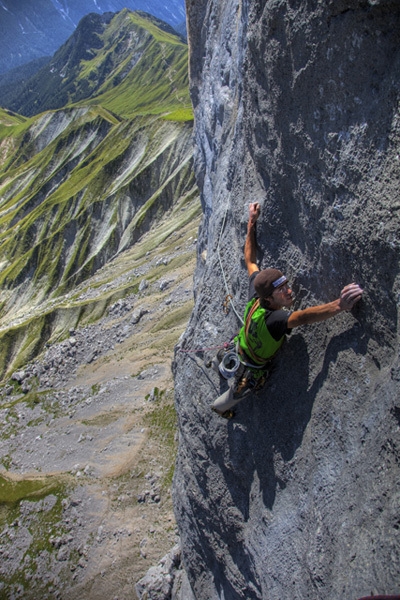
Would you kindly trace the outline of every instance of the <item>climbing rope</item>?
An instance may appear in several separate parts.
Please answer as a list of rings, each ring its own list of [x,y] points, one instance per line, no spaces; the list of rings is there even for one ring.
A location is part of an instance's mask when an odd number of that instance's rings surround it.
[[[220,266],[225,287],[227,294],[224,301],[223,305],[225,314],[229,311],[229,304],[230,304],[235,314],[241,323],[244,324],[243,320],[236,310],[233,301],[233,297],[230,293],[227,282],[221,258],[220,249],[220,245],[223,233],[225,226],[228,210],[227,206],[224,217],[219,238],[217,248],[217,253]],[[179,352],[186,353],[194,353],[210,351],[214,350],[218,350],[222,348],[226,348],[229,343],[224,343],[223,345],[207,348],[187,349],[189,350],[181,349],[179,347]]]
[[[197,353],[211,351],[221,349],[226,347],[226,344],[221,345],[207,348],[201,348],[187,349],[187,350],[179,348],[178,351],[184,353]]]
[[[229,302],[235,314],[239,320],[242,324],[244,323],[242,318],[236,310],[233,302],[233,298],[230,292],[227,282],[221,258],[220,249],[220,245],[223,233],[225,226],[226,219],[228,211],[228,207],[227,206],[225,213],[222,225],[218,243],[217,248],[217,253],[220,266],[225,287],[227,294],[225,299],[224,306],[225,313],[227,313]]]

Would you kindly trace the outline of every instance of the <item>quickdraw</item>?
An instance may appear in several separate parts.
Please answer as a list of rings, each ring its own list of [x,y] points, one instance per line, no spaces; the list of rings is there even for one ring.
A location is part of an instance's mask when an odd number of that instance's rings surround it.
[[[231,294],[228,294],[225,298],[223,305],[224,313],[227,314],[228,314],[230,306],[229,305],[233,297]]]

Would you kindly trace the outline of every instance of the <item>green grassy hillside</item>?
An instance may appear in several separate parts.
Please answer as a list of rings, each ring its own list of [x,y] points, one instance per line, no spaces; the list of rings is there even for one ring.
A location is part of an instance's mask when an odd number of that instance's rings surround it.
[[[102,267],[130,248],[147,232],[153,229],[168,211],[176,215],[175,207],[195,202],[189,213],[200,210],[192,167],[192,114],[189,99],[187,69],[187,46],[172,30],[155,19],[125,10],[105,22],[86,20],[77,32],[79,39],[90,40],[91,46],[83,48],[69,40],[53,65],[53,82],[58,81],[59,98],[68,95],[66,106],[28,118],[0,109],[0,320],[0,334],[2,346],[0,372],[5,373],[10,360],[15,365],[35,356],[54,332],[60,302]],[[33,94],[36,106],[46,104],[52,86],[43,79],[41,95]],[[101,315],[107,304],[93,300],[93,314]],[[64,80],[54,69],[64,63]],[[38,73],[35,85],[39,86],[41,81]],[[88,97],[82,100],[83,89]],[[92,312],[87,306],[85,314]]]
[[[9,102],[8,107],[17,112],[28,116],[82,102],[102,105],[120,116],[129,117],[136,115],[174,113],[174,119],[193,119],[188,86],[188,45],[169,26],[146,14],[125,9],[115,15],[108,13],[104,15],[90,14],[82,20],[74,34],[57,52],[51,61],[28,81]]]
[[[186,194],[195,185],[191,170],[191,126],[149,117],[119,122],[103,110],[92,107],[47,113],[24,130],[20,125],[12,149],[5,156],[5,169],[0,171],[0,239],[2,307],[6,312],[23,302],[39,302],[49,294],[56,295],[70,289],[122,249],[132,245],[164,211],[170,208],[176,198]],[[19,289],[23,284],[24,294],[12,292]]]
[[[90,80],[94,73],[102,72],[105,63],[121,45],[129,46],[133,35],[136,42],[136,52],[134,56],[129,56],[112,71],[112,78],[108,77],[106,82],[98,88],[98,92],[91,102],[98,102],[121,116],[131,116],[135,114],[147,114],[180,113],[189,119],[193,118],[189,94],[188,67],[188,56],[187,45],[176,34],[161,29],[140,14],[123,11],[113,21],[108,31],[104,47],[109,49],[100,51],[94,59],[87,62],[81,73]],[[118,31],[125,31],[124,35],[112,35],[114,27]]]

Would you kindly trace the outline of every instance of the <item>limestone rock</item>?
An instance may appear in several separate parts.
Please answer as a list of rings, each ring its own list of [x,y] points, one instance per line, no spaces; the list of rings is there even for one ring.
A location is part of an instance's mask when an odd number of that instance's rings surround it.
[[[26,375],[25,371],[17,371],[12,374],[11,379],[19,383],[22,383],[24,380],[26,376]]]
[[[174,588],[174,580],[177,573],[180,573],[180,561],[181,557],[180,548],[177,544],[160,562],[156,567],[151,567],[145,576],[137,583],[135,587],[139,600],[171,600],[171,595]]]
[[[251,0],[246,3],[187,0],[192,96],[195,109],[195,166],[204,214],[198,240],[198,256],[207,255],[207,261],[199,261],[195,277],[195,305],[190,322],[175,355],[175,394],[180,427],[180,441],[174,483],[175,510],[182,542],[182,558],[193,593],[198,600],[307,599],[357,598],[372,593],[396,594],[400,569],[398,526],[400,520],[398,479],[400,434],[398,311],[400,295],[399,280],[400,75],[400,6],[397,2],[345,0],[309,3]],[[260,267],[275,266],[283,270],[293,285],[297,309],[335,299],[344,285],[355,280],[365,288],[363,301],[356,309],[326,322],[294,330],[276,362],[276,368],[262,394],[242,402],[233,421],[224,421],[209,410],[210,403],[224,389],[218,375],[203,366],[214,352],[192,353],[192,349],[219,346],[237,331],[247,298],[247,276],[242,259],[249,205],[254,200],[263,204],[257,228]],[[226,294],[233,295],[229,311],[222,310]]]

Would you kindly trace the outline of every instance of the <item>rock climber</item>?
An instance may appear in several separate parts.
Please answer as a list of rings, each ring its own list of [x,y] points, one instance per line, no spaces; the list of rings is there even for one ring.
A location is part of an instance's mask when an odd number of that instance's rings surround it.
[[[344,311],[350,311],[361,298],[363,291],[357,283],[351,283],[343,288],[339,298],[329,303],[291,312],[287,310],[293,305],[293,294],[286,276],[277,268],[268,268],[260,271],[256,261],[256,223],[260,214],[260,203],[251,203],[249,207],[249,215],[244,252],[244,256],[249,278],[249,300],[244,313],[244,323],[229,349],[234,347],[239,359],[240,365],[235,375],[233,385],[213,402],[212,409],[224,418],[231,418],[235,415],[231,409],[252,391],[260,389],[264,384],[271,366],[271,361],[281,346],[286,336],[296,327],[324,321],[337,315]],[[223,357],[223,353],[218,355],[218,361]]]

